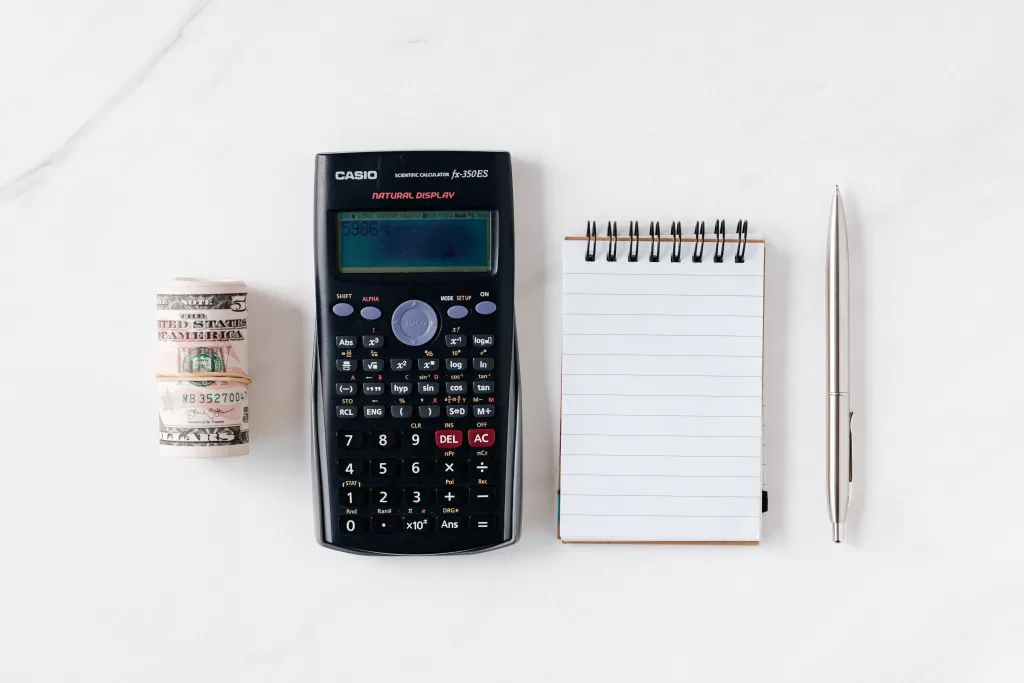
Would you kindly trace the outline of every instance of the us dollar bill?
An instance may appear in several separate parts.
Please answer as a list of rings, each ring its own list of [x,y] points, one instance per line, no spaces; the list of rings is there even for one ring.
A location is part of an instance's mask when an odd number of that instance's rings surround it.
[[[248,377],[247,289],[244,282],[195,279],[177,279],[157,287],[157,335],[156,368],[158,379],[159,451],[162,455],[193,457],[222,457],[248,454],[249,420],[248,383],[240,377],[182,378],[176,376],[200,373],[224,373]]]

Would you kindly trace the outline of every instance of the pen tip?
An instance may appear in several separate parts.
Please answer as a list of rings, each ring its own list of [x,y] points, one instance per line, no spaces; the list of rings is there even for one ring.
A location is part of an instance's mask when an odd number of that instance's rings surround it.
[[[844,526],[842,522],[832,524],[833,530],[833,543],[840,543],[843,541],[844,531]]]
[[[837,184],[835,187],[835,194],[838,195],[840,194],[839,186]]]

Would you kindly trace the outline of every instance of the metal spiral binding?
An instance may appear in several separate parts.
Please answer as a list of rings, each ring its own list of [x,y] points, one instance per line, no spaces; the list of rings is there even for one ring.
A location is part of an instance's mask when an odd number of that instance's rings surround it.
[[[722,263],[724,258],[725,248],[725,242],[726,232],[724,219],[722,220],[716,220],[714,232],[716,238],[715,253],[713,259],[715,263]]]
[[[695,240],[692,257],[691,258],[692,262],[698,263],[702,262],[705,238],[705,225],[703,221],[698,221],[695,225],[694,232]]]
[[[639,221],[630,221],[629,232],[629,243],[628,262],[637,262],[639,253],[639,241],[640,237],[639,230]]]
[[[727,234],[724,219],[717,219],[713,230],[715,237],[715,251],[713,257],[715,264],[724,262]],[[693,227],[694,243],[691,259],[693,263],[701,263],[706,239],[705,221],[697,221]],[[735,263],[744,263],[748,238],[748,220],[739,219],[736,227],[737,249],[734,259]],[[681,262],[683,240],[682,221],[673,221],[670,226],[670,236],[672,241],[671,262]],[[629,221],[629,241],[628,262],[635,262],[639,261],[640,245],[640,221]],[[661,250],[661,237],[660,222],[650,221],[649,234],[651,242],[648,260],[652,262],[660,262]],[[598,237],[597,221],[588,221],[586,231],[586,245],[585,260],[591,262],[596,260]],[[617,260],[618,233],[616,221],[608,221],[606,231],[609,243],[606,261],[613,262]]]
[[[746,220],[740,220],[737,225],[737,238],[738,242],[736,255],[734,259],[736,263],[743,263],[745,258],[745,252],[747,243],[748,223]]]
[[[590,262],[595,262],[597,242],[597,232],[596,221],[592,222],[588,220],[586,233],[587,239],[585,261]]]

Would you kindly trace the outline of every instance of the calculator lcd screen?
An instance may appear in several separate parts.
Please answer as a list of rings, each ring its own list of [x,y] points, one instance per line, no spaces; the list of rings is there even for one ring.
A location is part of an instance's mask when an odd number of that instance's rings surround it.
[[[488,211],[421,211],[365,212],[341,212],[337,213],[338,269],[343,273],[483,272],[491,271],[492,212]]]

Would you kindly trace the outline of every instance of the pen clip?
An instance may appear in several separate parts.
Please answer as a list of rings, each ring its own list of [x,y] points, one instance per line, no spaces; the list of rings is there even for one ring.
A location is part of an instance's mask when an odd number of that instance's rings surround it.
[[[853,483],[853,463],[854,433],[854,413],[852,410],[849,414],[849,430],[850,434],[849,445],[849,483],[847,500],[848,502],[852,500]]]

